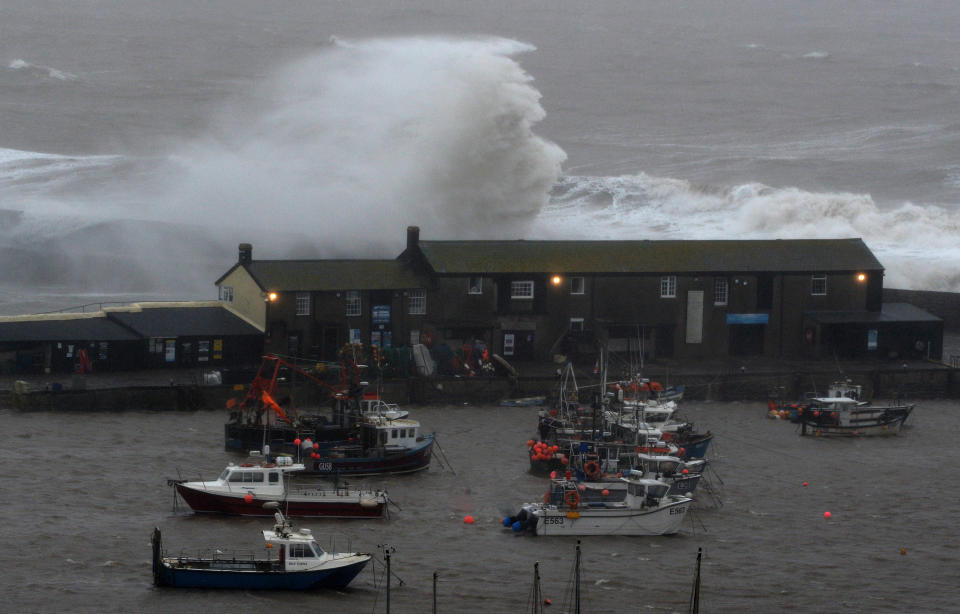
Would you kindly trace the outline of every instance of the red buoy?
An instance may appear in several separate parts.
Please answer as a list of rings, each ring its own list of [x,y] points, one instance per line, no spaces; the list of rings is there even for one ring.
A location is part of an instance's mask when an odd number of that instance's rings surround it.
[[[300,446],[302,442],[300,438],[296,438],[294,441],[294,443],[296,446]]]
[[[251,503],[253,500],[253,496],[251,493],[247,493],[244,498],[245,502],[247,503]]]
[[[828,519],[832,516],[831,512],[827,511],[825,512],[824,513],[824,518]]]
[[[463,522],[466,524],[472,524],[476,521],[472,515],[468,515],[464,517]]]

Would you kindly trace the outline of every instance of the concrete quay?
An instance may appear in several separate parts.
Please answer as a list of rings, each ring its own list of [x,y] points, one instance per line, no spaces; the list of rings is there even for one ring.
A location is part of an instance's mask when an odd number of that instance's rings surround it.
[[[960,368],[927,361],[843,362],[795,362],[755,358],[700,361],[660,361],[643,366],[642,375],[665,386],[680,385],[685,387],[684,399],[699,401],[764,401],[774,396],[786,400],[799,399],[812,392],[823,392],[831,382],[844,378],[863,386],[865,398],[877,400],[947,398],[960,398]],[[227,399],[243,397],[250,378],[234,376],[226,384],[206,385],[203,371],[196,369],[159,369],[129,372],[19,376],[0,377],[0,408],[53,411],[146,409],[157,410],[189,410],[225,408]],[[384,399],[403,404],[494,404],[503,399],[550,395],[557,391],[563,365],[547,363],[515,363],[518,376],[504,375],[467,377],[453,376],[398,378],[382,382]],[[583,402],[587,402],[600,383],[593,364],[575,365],[574,372]]]

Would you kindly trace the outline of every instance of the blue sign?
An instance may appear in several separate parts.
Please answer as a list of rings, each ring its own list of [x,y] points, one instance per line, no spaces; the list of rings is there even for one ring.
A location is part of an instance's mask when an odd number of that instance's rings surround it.
[[[726,324],[768,324],[769,320],[769,314],[763,313],[746,313],[742,314],[726,314]]]
[[[386,305],[376,305],[372,306],[372,324],[390,324],[390,304]]]

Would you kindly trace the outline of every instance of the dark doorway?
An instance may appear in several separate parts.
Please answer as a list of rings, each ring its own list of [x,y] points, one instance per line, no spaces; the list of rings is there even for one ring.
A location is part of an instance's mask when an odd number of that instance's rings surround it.
[[[735,356],[754,356],[761,355],[763,351],[764,333],[765,325],[759,324],[739,324],[730,326],[729,347],[729,354]]]

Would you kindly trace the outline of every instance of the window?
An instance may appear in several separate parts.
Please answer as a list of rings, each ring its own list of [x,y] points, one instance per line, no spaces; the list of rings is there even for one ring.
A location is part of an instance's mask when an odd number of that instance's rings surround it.
[[[359,291],[352,290],[346,292],[346,316],[361,316],[361,295]]]
[[[513,281],[511,284],[511,299],[534,299],[534,281]]]
[[[269,475],[269,483],[273,484],[279,482],[279,474],[276,472],[270,472]]]
[[[571,285],[571,294],[576,295],[581,295],[585,293],[585,286],[584,277],[571,277],[570,281]]]
[[[584,332],[584,318],[577,317],[579,318],[570,318],[570,332]]]
[[[714,305],[728,305],[729,286],[727,278],[715,278],[714,283]]]
[[[422,315],[426,314],[426,290],[422,289],[415,289],[408,292],[408,311],[410,315]]]
[[[296,292],[296,315],[310,315],[310,293],[306,292]]]
[[[221,286],[219,289],[219,300],[227,302],[233,302],[234,298],[233,286]]]
[[[661,298],[672,298],[676,297],[676,276],[662,276],[660,284],[660,294]]]
[[[482,294],[482,284],[483,278],[478,276],[474,276],[469,278],[468,287],[468,294],[479,295],[477,294]]]
[[[315,555],[309,543],[294,543],[289,545],[289,558],[313,558]]]
[[[827,280],[826,275],[813,275],[811,279],[811,295],[827,295]]]

